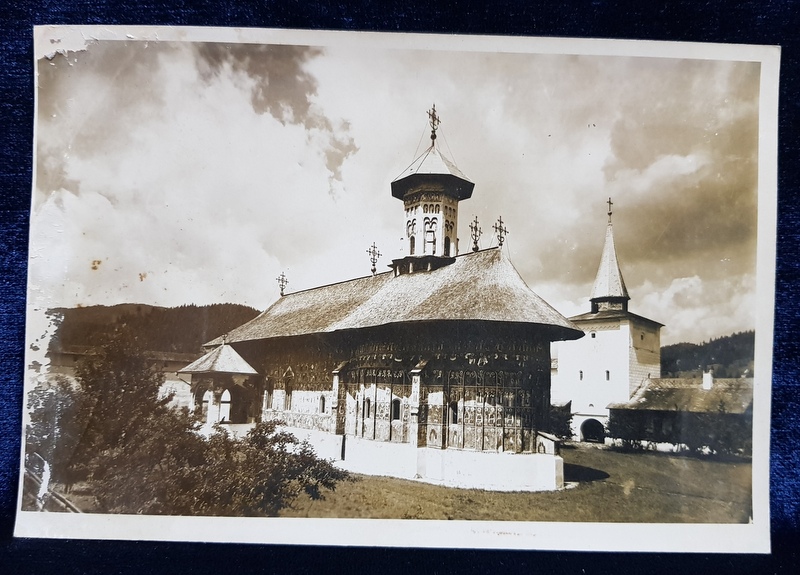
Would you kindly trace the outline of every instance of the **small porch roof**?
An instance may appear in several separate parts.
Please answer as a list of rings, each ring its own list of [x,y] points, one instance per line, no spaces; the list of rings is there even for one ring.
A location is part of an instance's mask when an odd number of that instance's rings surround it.
[[[178,371],[178,373],[199,374],[218,374],[241,375],[256,375],[259,373],[246,361],[229,345],[223,343],[187,366]]]

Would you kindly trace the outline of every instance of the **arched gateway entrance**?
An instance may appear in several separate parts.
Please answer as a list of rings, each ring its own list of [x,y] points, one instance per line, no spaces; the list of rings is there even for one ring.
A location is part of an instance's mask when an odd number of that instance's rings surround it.
[[[581,441],[603,443],[605,439],[605,429],[602,423],[595,419],[588,419],[583,422],[580,429],[581,435]]]

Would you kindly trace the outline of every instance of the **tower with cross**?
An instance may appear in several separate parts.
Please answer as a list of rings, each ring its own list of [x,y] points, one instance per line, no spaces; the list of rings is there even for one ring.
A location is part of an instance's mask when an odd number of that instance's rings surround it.
[[[608,207],[607,212],[608,220],[606,230],[606,236],[600,263],[590,298],[593,312],[604,310],[612,310],[627,311],[628,302],[630,298],[619,266],[614,240],[611,216],[613,203],[610,196],[606,202]]]
[[[609,417],[608,405],[627,402],[646,379],[660,377],[660,323],[630,312],[627,307],[630,299],[623,277],[617,255],[611,218],[613,203],[610,197],[605,203],[608,218],[600,261],[590,295],[590,312],[568,318],[587,335],[577,340],[559,343],[557,373],[553,380],[551,396],[553,403],[571,404],[573,437],[578,440],[603,441]]]
[[[430,130],[430,146],[405,169],[391,184],[392,195],[404,203],[404,237],[406,257],[393,261],[392,266],[397,274],[433,269],[451,261],[458,251],[458,216],[459,202],[471,197],[474,185],[437,147],[437,138],[441,119],[434,105],[427,113]]]

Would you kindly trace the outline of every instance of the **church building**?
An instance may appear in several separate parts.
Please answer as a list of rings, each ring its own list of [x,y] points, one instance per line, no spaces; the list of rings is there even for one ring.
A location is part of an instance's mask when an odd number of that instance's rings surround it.
[[[571,322],[585,332],[586,336],[578,340],[559,343],[556,374],[553,381],[552,398],[554,405],[571,403],[573,438],[581,441],[604,441],[609,417],[608,405],[626,403],[649,378],[660,378],[660,331],[662,324],[628,311],[629,297],[618,262],[612,227],[612,201],[608,199],[608,222],[600,263],[590,296],[591,311],[570,318]]]
[[[578,339],[584,333],[528,288],[501,247],[505,230],[500,219],[498,247],[479,250],[476,237],[472,251],[458,254],[459,203],[470,198],[475,185],[436,147],[438,119],[435,108],[429,112],[432,144],[391,184],[391,195],[402,203],[402,230],[407,242],[406,256],[393,260],[388,272],[376,273],[377,248],[369,249],[373,268],[369,276],[284,295],[285,279],[281,273],[281,297],[259,316],[209,344],[209,353],[180,371],[191,375],[196,410],[202,408],[209,424],[220,421],[242,431],[257,421],[280,420],[300,438],[308,438],[321,456],[334,458],[342,467],[364,473],[422,479],[443,484],[502,490],[558,489],[563,483],[563,465],[555,438],[547,433],[551,401],[550,342]]]

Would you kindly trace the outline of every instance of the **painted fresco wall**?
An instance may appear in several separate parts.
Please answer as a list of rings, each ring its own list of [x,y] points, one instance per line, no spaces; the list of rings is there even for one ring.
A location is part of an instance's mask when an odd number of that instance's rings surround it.
[[[549,341],[531,328],[503,324],[440,322],[422,326],[406,325],[378,328],[344,335],[330,334],[288,342],[262,342],[236,347],[246,360],[263,371],[262,419],[281,420],[293,427],[343,433],[369,440],[411,444],[435,448],[485,451],[528,452],[535,450],[535,431],[546,427],[550,399],[550,368]],[[412,398],[412,370],[421,369],[419,398]]]

